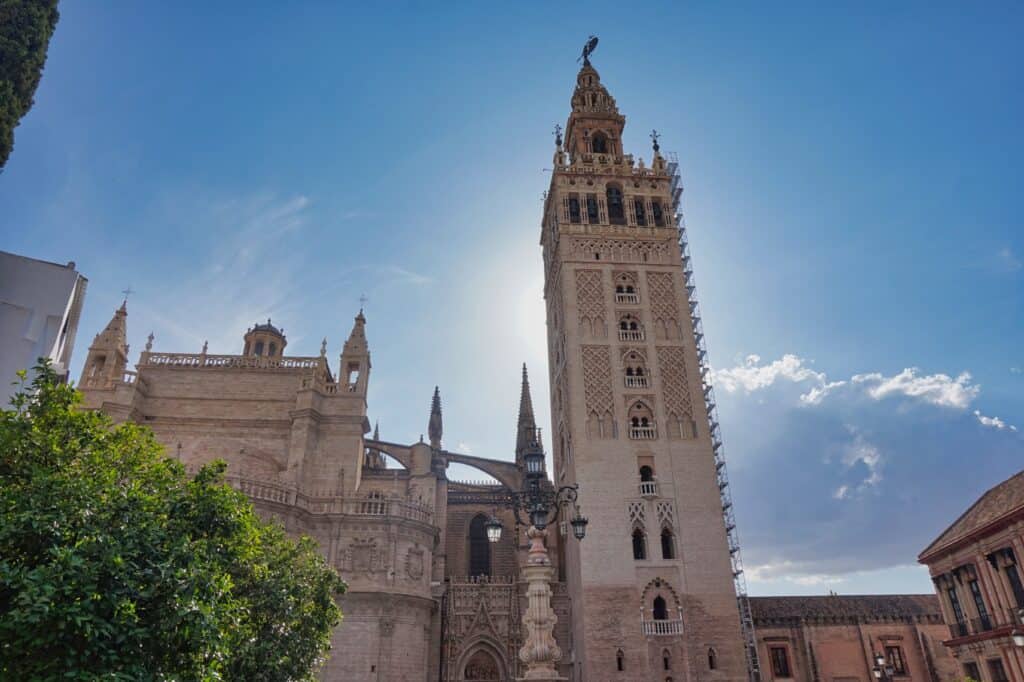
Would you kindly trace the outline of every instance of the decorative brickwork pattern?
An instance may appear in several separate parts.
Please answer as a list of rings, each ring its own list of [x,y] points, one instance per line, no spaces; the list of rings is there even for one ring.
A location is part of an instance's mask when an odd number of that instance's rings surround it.
[[[576,278],[577,307],[580,326],[584,332],[593,336],[605,337],[606,305],[602,274],[600,270],[577,270],[575,274]]]
[[[611,239],[587,238],[572,239],[569,245],[571,259],[592,261],[597,260],[616,262],[666,264],[673,264],[673,254],[670,249],[672,242],[666,241],[649,242],[645,241],[622,241]]]
[[[694,437],[693,422],[694,424],[692,401],[690,393],[683,347],[674,347],[658,346],[657,351],[658,363],[667,416],[668,437],[677,439]]]
[[[663,500],[656,502],[656,511],[658,519],[658,523],[660,527],[674,528],[675,523],[674,506],[671,501]]]
[[[631,527],[644,529],[646,521],[646,506],[644,502],[640,501],[628,502],[628,512],[629,514]]]
[[[614,419],[614,400],[611,382],[611,371],[610,352],[608,346],[583,346],[581,350],[584,379],[584,393],[588,419],[588,436],[602,438],[611,438],[615,436]]]
[[[669,272],[647,272],[647,285],[653,326],[658,339],[668,339],[679,338],[679,314],[673,277]]]

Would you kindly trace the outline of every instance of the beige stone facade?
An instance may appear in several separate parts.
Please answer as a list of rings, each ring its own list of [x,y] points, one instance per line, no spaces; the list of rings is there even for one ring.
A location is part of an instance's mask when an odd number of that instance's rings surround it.
[[[580,680],[745,679],[747,671],[712,441],[676,223],[674,185],[667,161],[656,148],[650,168],[626,153],[621,144],[625,118],[589,62],[579,73],[563,142],[559,136],[542,228],[548,318],[553,447],[556,484],[580,484],[580,504],[592,522],[584,543],[567,543],[568,582],[574,617],[572,658]],[[716,652],[714,668],[709,666],[709,651]]]
[[[945,644],[959,663],[961,675],[982,682],[1024,682],[1024,646],[1015,645],[1014,634],[1024,636],[1024,572],[1020,564],[1024,555],[1024,470],[989,490],[955,521],[919,555],[919,561],[928,566],[948,627]]]

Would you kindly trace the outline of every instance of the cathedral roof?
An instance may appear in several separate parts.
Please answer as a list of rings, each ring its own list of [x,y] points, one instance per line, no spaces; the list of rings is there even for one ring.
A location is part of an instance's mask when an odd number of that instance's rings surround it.
[[[268,318],[266,323],[256,323],[250,331],[264,331],[272,333],[284,338],[283,329],[280,329],[273,325],[270,318]]]
[[[1013,476],[993,487],[986,492],[927,547],[919,554],[919,560],[954,545],[959,541],[989,525],[1020,513],[1024,508],[1024,469]]]
[[[937,597],[932,594],[912,594],[908,595],[849,595],[749,597],[751,612],[756,625],[762,625],[771,622],[797,619],[821,622],[862,622],[876,620],[901,620],[923,618],[929,619],[936,618],[941,620],[941,611]]]

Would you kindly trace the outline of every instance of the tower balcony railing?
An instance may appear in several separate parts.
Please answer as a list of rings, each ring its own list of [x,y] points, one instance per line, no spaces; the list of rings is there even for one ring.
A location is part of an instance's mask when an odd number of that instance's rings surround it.
[[[643,634],[650,636],[666,636],[683,634],[682,619],[675,620],[648,620],[642,621]]]
[[[626,375],[624,378],[624,383],[626,388],[648,388],[649,384],[648,377],[643,375],[638,376],[636,375]]]
[[[617,293],[615,295],[615,302],[619,304],[628,304],[635,305],[640,304],[639,295],[635,293]]]
[[[636,440],[653,440],[657,438],[656,428],[653,426],[631,426],[629,429],[629,438]]]
[[[640,495],[645,498],[650,497],[658,497],[658,486],[657,481],[639,481],[639,487]]]
[[[645,341],[645,335],[643,330],[637,330],[619,329],[619,340],[624,341]]]

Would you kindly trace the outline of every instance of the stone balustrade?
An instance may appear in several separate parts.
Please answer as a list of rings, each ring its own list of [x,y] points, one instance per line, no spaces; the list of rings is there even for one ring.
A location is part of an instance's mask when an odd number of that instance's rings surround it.
[[[289,485],[229,475],[225,477],[227,483],[254,501],[264,501],[293,506],[315,514],[340,514],[354,516],[408,519],[428,524],[432,523],[433,513],[431,508],[426,505],[401,499],[368,497],[348,497],[320,492],[314,495],[307,494]]]
[[[139,367],[167,367],[210,368],[221,369],[226,368],[288,370],[327,369],[327,361],[323,356],[309,357],[274,357],[262,356],[174,353],[160,353],[148,352],[143,354],[139,363]]]
[[[682,634],[683,631],[682,620],[677,619],[675,620],[646,620],[642,621],[643,634],[651,636],[665,636]]]

